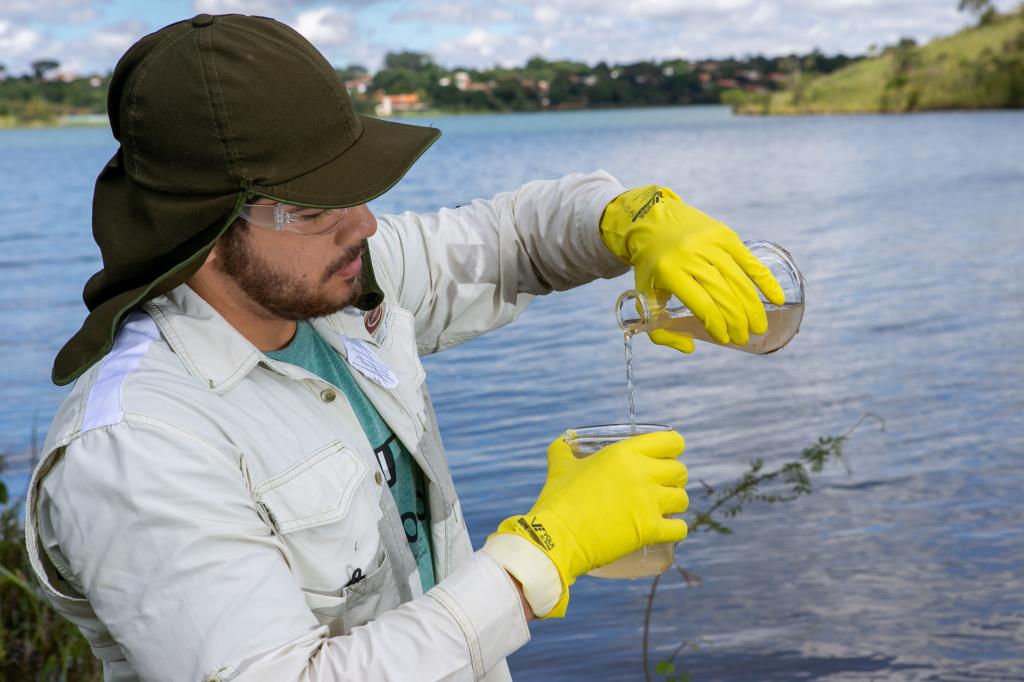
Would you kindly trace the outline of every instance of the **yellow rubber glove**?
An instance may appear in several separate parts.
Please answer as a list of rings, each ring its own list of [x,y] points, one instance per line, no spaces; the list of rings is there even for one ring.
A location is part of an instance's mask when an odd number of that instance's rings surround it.
[[[771,302],[781,306],[785,295],[769,269],[754,257],[731,228],[684,203],[671,189],[650,185],[625,192],[608,204],[600,223],[601,236],[607,248],[621,260],[633,266],[637,289],[662,306],[672,293],[703,322],[711,337],[720,343],[746,344],[750,333],[761,334],[767,332],[767,317],[754,287],[755,283]],[[689,353],[694,349],[692,336],[657,329],[649,334],[651,341]]]
[[[684,489],[687,479],[686,467],[675,459],[686,446],[682,436],[673,430],[639,435],[613,444],[584,459],[577,459],[561,436],[548,447],[548,478],[536,502],[526,515],[510,517],[502,522],[491,537],[505,533],[517,534],[542,550],[555,566],[561,579],[562,595],[553,609],[540,617],[563,617],[568,601],[568,588],[579,575],[620,558],[646,545],[680,541],[687,535],[687,526],[683,520],[663,518],[667,514],[684,512],[688,506],[688,498]]]

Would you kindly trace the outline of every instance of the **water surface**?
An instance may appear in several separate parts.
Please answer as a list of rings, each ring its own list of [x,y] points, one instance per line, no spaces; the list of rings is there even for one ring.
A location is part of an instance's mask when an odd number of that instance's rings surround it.
[[[1024,245],[1024,112],[995,112],[873,117],[737,118],[719,107],[438,118],[444,135],[400,184],[373,205],[376,212],[437,209],[513,188],[529,180],[604,167],[628,185],[660,182],[749,238],[769,238],[788,247],[808,279],[806,314],[800,335],[783,352],[763,357],[702,345],[689,357],[636,339],[635,360],[639,419],[673,425],[687,437],[693,506],[703,505],[698,479],[717,486],[734,480],[756,456],[775,466],[794,457],[820,435],[841,434],[869,411],[885,418],[885,433],[866,423],[846,447],[854,473],[836,469],[818,478],[813,496],[788,505],[751,507],[732,522],[733,536],[694,535],[679,548],[679,562],[704,580],[688,589],[677,576],[666,576],[653,609],[652,662],[689,642],[676,666],[699,680],[1024,680],[1024,472],[1024,349],[1024,286],[1018,269]],[[546,444],[566,427],[625,419],[622,341],[612,314],[616,295],[631,284],[627,276],[538,299],[514,325],[426,360],[428,377],[469,526],[477,546],[503,517],[528,509],[544,481]],[[116,148],[106,129],[0,131],[0,344],[7,355],[0,377],[0,449],[21,453],[46,425],[65,391],[47,382],[53,355],[84,317],[80,286],[100,265],[88,222],[94,176]],[[517,680],[629,680],[641,678],[641,632],[649,581],[623,582],[582,578],[574,588],[567,620],[534,624],[532,641],[510,660]]]

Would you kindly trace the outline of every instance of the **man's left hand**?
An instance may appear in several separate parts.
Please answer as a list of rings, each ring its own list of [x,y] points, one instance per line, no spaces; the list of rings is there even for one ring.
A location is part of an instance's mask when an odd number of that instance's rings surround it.
[[[713,339],[722,344],[730,342],[741,345],[748,341],[750,333],[761,334],[767,332],[767,318],[755,284],[771,302],[780,305],[784,302],[783,290],[771,273],[745,246],[732,229],[685,203],[670,189],[652,185],[627,191],[608,204],[600,223],[601,237],[611,252],[634,267],[636,288],[660,305],[673,294],[700,319]],[[692,336],[656,329],[649,334],[652,341],[688,353],[694,349]]]

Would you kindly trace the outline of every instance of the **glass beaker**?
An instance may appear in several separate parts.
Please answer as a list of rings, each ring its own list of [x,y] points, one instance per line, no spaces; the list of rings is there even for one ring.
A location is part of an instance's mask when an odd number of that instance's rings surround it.
[[[759,335],[751,334],[747,343],[739,345],[733,343],[719,344],[711,338],[702,322],[673,295],[662,306],[641,292],[629,290],[620,295],[616,304],[616,316],[620,327],[628,334],[662,329],[690,335],[696,339],[755,354],[767,354],[783,348],[798,333],[804,310],[804,279],[791,256],[784,248],[770,241],[754,240],[744,243],[757,259],[768,267],[786,294],[782,306],[770,303],[758,289],[758,293],[764,305],[768,323],[767,333]]]
[[[660,575],[671,566],[674,560],[675,543],[661,543],[643,547],[607,565],[591,570],[588,575],[601,578],[622,579],[633,579]],[[630,437],[646,433],[671,430],[670,426],[655,424],[646,424],[638,423],[632,431],[629,424],[612,424],[582,427],[568,430],[562,436],[578,459],[593,455],[602,448]]]

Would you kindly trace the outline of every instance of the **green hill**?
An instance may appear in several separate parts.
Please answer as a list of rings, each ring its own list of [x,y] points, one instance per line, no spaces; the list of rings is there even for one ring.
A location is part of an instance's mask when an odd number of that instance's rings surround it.
[[[1024,107],[1024,11],[993,16],[983,24],[944,38],[939,38],[919,47],[907,40],[888,48],[879,56],[859,61],[828,75],[792,74],[786,90],[770,93],[727,92],[722,99],[741,114],[812,114],[897,112],[934,110]]]

